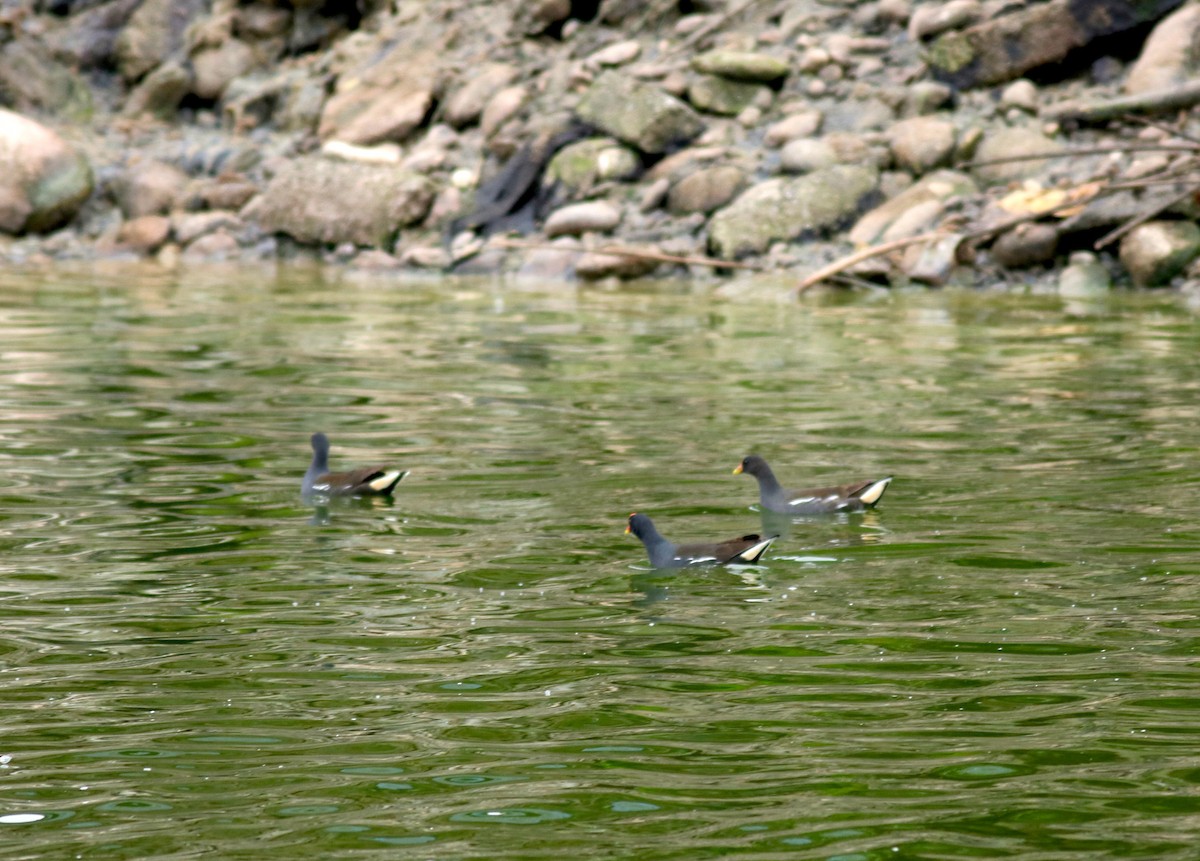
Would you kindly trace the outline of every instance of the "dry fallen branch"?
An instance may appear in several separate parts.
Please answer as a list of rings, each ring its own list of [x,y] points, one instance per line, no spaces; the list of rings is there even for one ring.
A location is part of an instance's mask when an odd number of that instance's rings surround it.
[[[895,240],[865,248],[837,260],[819,269],[806,277],[793,289],[798,294],[836,275],[840,275],[846,270],[866,260],[892,252],[912,245],[939,240],[950,235],[948,231],[937,230],[913,236]]]
[[[961,169],[970,169],[995,165],[1026,161],[1043,160],[1091,155],[1121,154],[1138,151],[1186,152],[1195,153],[1200,152],[1200,145],[1189,143],[1129,143],[1093,147],[1073,148],[1059,151],[1016,155],[984,160],[961,163],[957,166]]]
[[[1200,81],[1193,80],[1177,87],[1167,88],[1131,96],[1120,97],[1092,102],[1070,102],[1052,106],[1044,112],[1043,116],[1049,119],[1087,121],[1097,122],[1116,118],[1129,113],[1141,112],[1156,113],[1188,108],[1200,103]]]
[[[1200,190],[1200,186],[1191,186],[1178,195],[1160,203],[1126,222],[1099,239],[1093,246],[1097,251],[1116,241],[1137,227],[1151,220],[1173,206],[1193,196]]]

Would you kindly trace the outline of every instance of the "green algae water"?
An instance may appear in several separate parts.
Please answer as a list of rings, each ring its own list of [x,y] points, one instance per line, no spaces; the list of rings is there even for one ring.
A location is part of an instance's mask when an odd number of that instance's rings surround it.
[[[811,297],[796,305],[716,298],[681,289],[391,280],[225,269],[181,279],[148,272],[0,275],[0,851],[4,858],[562,858],[1032,859],[1194,859],[1200,835],[1200,320],[1178,295],[1119,296],[1083,309],[1045,298],[931,292]],[[789,486],[896,475],[877,511],[793,522],[763,521],[753,481],[730,470],[749,452],[763,454]],[[636,509],[676,541],[711,540],[766,529],[782,533],[760,566],[655,573],[624,521]],[[383,461],[411,471],[393,500],[307,507],[298,494],[315,429],[332,437],[334,469]]]

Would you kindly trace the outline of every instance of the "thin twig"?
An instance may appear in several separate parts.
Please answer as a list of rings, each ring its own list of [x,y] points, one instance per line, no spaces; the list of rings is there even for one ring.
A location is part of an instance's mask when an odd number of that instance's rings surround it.
[[[1200,145],[1192,144],[1165,144],[1130,144],[1077,148],[1059,151],[1009,156],[979,161],[960,163],[958,167],[967,169],[1008,163],[1089,155],[1118,154],[1135,151],[1173,151],[1196,152],[1200,151]]]
[[[1152,176],[1143,179],[1131,180],[1124,182],[1115,182],[1106,186],[1106,190],[1113,191],[1142,189],[1165,185],[1177,185],[1187,181],[1184,174],[1170,175],[1159,178]]]
[[[1040,113],[1043,117],[1056,120],[1101,121],[1117,118],[1136,111],[1156,112],[1188,108],[1200,103],[1200,81],[1190,80],[1182,85],[1129,96],[1120,97],[1084,104],[1067,102],[1052,106]]]
[[[937,230],[913,236],[907,237],[868,247],[841,258],[821,268],[804,278],[794,289],[795,294],[801,293],[815,285],[836,275],[841,275],[844,271],[865,260],[913,245],[937,240],[953,234],[943,230]]]
[[[1100,192],[1085,200],[1077,200],[1065,201],[1056,206],[1041,210],[1018,214],[988,227],[965,233],[964,240],[972,243],[989,238],[1017,227],[1025,223],[1039,220],[1044,217],[1054,215],[1060,212],[1085,205],[1100,196],[1104,192]]]
[[[1164,123],[1144,117],[1133,115],[1129,115],[1126,119],[1132,122],[1141,124],[1162,131],[1171,135],[1196,144],[1200,148],[1200,139],[1181,130],[1173,128]]]
[[[1180,194],[1145,212],[1128,221],[1099,239],[1093,246],[1096,251],[1100,250],[1119,239],[1134,229],[1150,220],[1176,204],[1194,195],[1200,189],[1200,185],[1194,185]]]

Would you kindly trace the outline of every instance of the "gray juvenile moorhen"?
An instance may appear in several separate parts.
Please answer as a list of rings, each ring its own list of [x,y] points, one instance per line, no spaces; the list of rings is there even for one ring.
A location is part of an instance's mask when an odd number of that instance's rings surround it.
[[[659,533],[650,518],[646,514],[633,513],[629,516],[626,534],[632,533],[641,540],[647,551],[651,564],[656,568],[675,568],[706,564],[755,563],[778,536],[762,537],[754,533],[718,543],[704,544],[674,545]]]
[[[371,467],[336,473],[329,472],[328,459],[330,444],[326,434],[318,432],[312,435],[313,460],[303,479],[302,492],[304,496],[390,496],[397,483],[407,475],[407,471],[393,469],[386,467]]]
[[[858,512],[876,506],[892,480],[893,476],[836,486],[788,490],[781,487],[767,463],[756,454],[744,457],[732,474],[746,473],[755,477],[758,483],[761,503],[765,509],[778,513],[800,515],[845,512]]]

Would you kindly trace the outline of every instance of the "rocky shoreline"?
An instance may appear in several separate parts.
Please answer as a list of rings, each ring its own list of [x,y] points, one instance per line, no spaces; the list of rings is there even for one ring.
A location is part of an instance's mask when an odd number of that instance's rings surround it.
[[[1039,2],[871,0],[499,0],[411,0],[278,4],[272,0],[32,0],[0,8],[0,259],[16,264],[107,258],[152,259],[167,267],[195,261],[306,257],[382,271],[428,271],[570,279],[719,276],[761,270],[799,290],[817,283],[1021,284],[1082,298],[1122,285],[1187,287],[1200,271],[1199,141],[1194,137],[1200,4],[1178,0]]]

